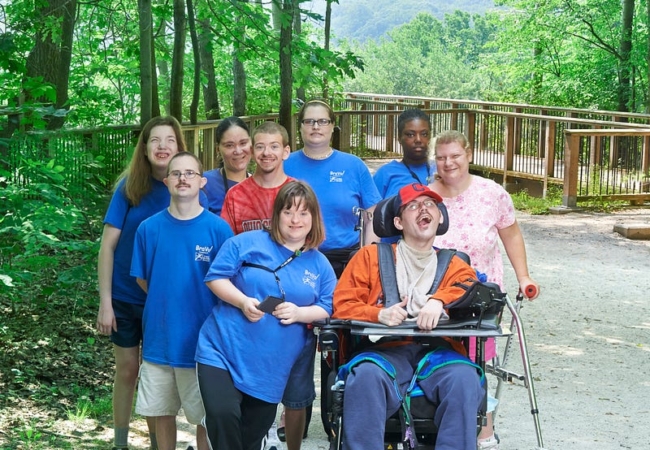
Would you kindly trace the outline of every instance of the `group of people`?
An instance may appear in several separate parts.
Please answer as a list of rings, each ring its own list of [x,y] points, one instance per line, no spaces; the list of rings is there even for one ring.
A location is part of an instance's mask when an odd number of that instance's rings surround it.
[[[453,282],[475,276],[475,269],[487,273],[488,280],[503,286],[503,271],[497,238],[501,239],[522,288],[534,283],[528,272],[524,243],[509,195],[495,183],[469,174],[472,153],[463,134],[448,131],[437,137],[433,165],[429,156],[431,126],[428,115],[417,109],[403,111],[397,122],[404,158],[379,168],[373,178],[361,159],[330,147],[336,118],[329,104],[315,99],[304,104],[298,115],[303,149],[292,152],[286,130],[275,122],[264,122],[250,133],[245,123],[235,116],[222,120],[215,133],[222,166],[204,173],[200,160],[186,149],[180,124],[171,117],[156,117],[144,126],[129,165],[118,180],[105,219],[98,266],[100,303],[96,329],[113,341],[116,367],[113,390],[114,450],[127,449],[132,402],[137,384],[136,412],[147,418],[152,449],[176,449],[176,416],[182,406],[189,423],[197,426],[197,448],[259,450],[275,418],[278,402],[285,407],[278,430],[290,450],[298,450],[306,434],[315,394],[314,379],[315,339],[307,324],[331,316],[395,325],[412,315],[421,329],[434,329],[446,304],[460,296]],[[455,364],[427,380],[433,402],[445,405],[436,421],[440,431],[436,448],[498,448],[490,425],[476,438],[476,413],[484,391],[470,365]],[[368,448],[367,431],[372,426],[379,440],[384,419],[396,411],[394,392],[367,389],[368,383],[386,384],[381,375],[362,363],[347,383],[344,422],[344,449]],[[384,198],[392,198],[392,217],[402,237],[393,245],[402,304],[384,309],[374,247],[359,248],[358,215],[362,213],[369,224],[375,205]],[[470,254],[474,269],[457,260],[434,296],[424,296],[435,270],[435,247],[452,247]],[[408,345],[375,350],[388,357],[407,376],[422,349]],[[437,237],[441,202],[449,208],[449,233]],[[366,227],[365,243],[379,241],[371,226]],[[447,348],[460,356],[465,351],[451,342]],[[256,165],[253,174],[247,172],[252,157]]]

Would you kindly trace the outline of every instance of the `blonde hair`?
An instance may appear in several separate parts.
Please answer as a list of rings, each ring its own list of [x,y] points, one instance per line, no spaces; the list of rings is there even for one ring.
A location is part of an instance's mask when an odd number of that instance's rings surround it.
[[[145,195],[151,191],[152,187],[151,181],[152,173],[151,165],[147,157],[147,145],[152,129],[158,126],[171,126],[176,136],[177,145],[179,153],[186,152],[186,145],[180,123],[173,116],[158,116],[148,121],[143,128],[140,134],[132,156],[128,166],[118,178],[115,187],[119,186],[121,180],[126,180],[123,189],[125,195],[132,206],[137,206]]]
[[[274,202],[271,223],[271,236],[274,241],[283,244],[284,240],[279,229],[280,216],[283,210],[289,209],[295,205],[303,204],[310,213],[312,218],[312,227],[306,237],[305,246],[305,250],[316,248],[324,241],[325,237],[324,225],[322,219],[319,204],[315,194],[311,187],[307,183],[300,181],[290,181],[283,186],[278,193]]]
[[[471,153],[470,145],[468,140],[464,134],[456,130],[448,130],[441,133],[437,135],[435,139],[434,150],[434,155],[437,151],[438,145],[442,145],[454,143],[458,143],[466,152],[467,154]]]

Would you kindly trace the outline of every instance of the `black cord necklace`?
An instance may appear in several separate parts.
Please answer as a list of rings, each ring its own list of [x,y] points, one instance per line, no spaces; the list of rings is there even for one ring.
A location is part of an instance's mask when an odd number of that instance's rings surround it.
[[[430,166],[428,162],[426,164],[427,177],[426,178],[426,183],[422,183],[422,182],[419,177],[403,159],[402,162],[407,169],[411,175],[413,179],[415,179],[418,183],[426,185],[428,185],[430,181],[431,175],[430,170]]]
[[[226,171],[224,167],[223,166],[220,170],[222,176],[222,180],[224,188],[224,192],[227,193],[230,187],[228,184],[228,181]],[[250,173],[246,172],[246,177],[244,178],[248,178]]]

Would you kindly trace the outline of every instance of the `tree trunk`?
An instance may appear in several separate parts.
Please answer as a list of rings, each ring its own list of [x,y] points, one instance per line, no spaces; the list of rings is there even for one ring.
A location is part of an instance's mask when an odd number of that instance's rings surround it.
[[[238,17],[236,21],[235,32],[235,40],[233,46],[232,62],[233,82],[233,115],[238,116],[242,116],[246,115],[247,94],[246,79],[246,74],[244,64],[244,59],[241,50],[242,45],[246,32],[246,28],[245,23],[242,17]]]
[[[634,0],[623,0],[622,15],[622,20],[621,39],[619,52],[620,58],[619,83],[618,90],[618,111],[628,111],[630,106],[630,99],[631,61],[632,39],[634,8]]]
[[[193,92],[192,101],[190,107],[190,123],[195,125],[198,121],[198,109],[201,87],[201,62],[199,45],[195,21],[195,12],[192,0],[187,0],[187,7],[188,19],[194,59],[194,69]]]
[[[154,62],[153,49],[152,18],[152,7],[151,0],[138,0],[139,20],[140,53],[139,57],[140,65],[140,93],[141,97],[140,108],[140,123],[143,127],[153,116],[153,66]]]
[[[282,12],[289,20],[283,21],[280,34],[280,96],[279,123],[285,127],[289,133],[291,133],[292,107],[292,94],[293,90],[292,75],[292,64],[291,47],[293,20],[293,15],[299,0],[282,0]],[[293,142],[293,135],[291,138],[290,142]]]
[[[329,50],[330,45],[331,25],[331,21],[332,5],[331,7],[332,0],[327,0],[326,3],[325,26],[324,33],[324,46],[325,50]],[[327,100],[329,96],[329,82],[326,73],[323,78],[323,99]]]
[[[301,15],[300,10],[298,7],[294,13],[294,22],[293,20],[294,31],[296,35],[301,35]],[[296,97],[303,102],[307,101],[306,100],[306,91],[304,86],[301,85],[296,88]]]
[[[27,101],[34,101],[46,103],[51,103],[56,110],[67,109],[69,76],[77,4],[77,0],[51,0],[48,2],[39,4],[36,16],[47,20],[37,21],[41,26],[36,32],[35,43],[27,58],[26,65],[27,70],[26,74],[28,78],[42,77],[44,82],[49,83],[55,87],[55,99],[27,97]],[[61,128],[65,120],[64,114],[45,118],[48,130]],[[53,38],[54,33],[44,25],[52,23],[60,23],[61,30],[60,40],[55,42]]]
[[[199,38],[199,45],[201,53],[201,60],[202,70],[207,80],[207,84],[203,88],[203,96],[207,120],[220,119],[220,108],[216,83],[216,79],[214,67],[214,58],[212,52],[212,33],[210,29],[209,24],[206,20],[199,20],[199,27],[200,31]]]
[[[543,86],[543,73],[542,69],[543,51],[541,43],[537,40],[534,44],[534,62],[533,83],[533,89],[531,102],[534,104],[537,104],[541,95]]]
[[[647,33],[647,57],[646,55],[647,63],[647,75],[646,79],[648,84],[646,86],[646,113],[650,113],[650,33]],[[648,23],[650,23],[650,1],[647,1],[647,11],[646,9]]]
[[[170,114],[176,118],[180,122],[182,122],[182,103],[184,64],[185,28],[185,0],[173,0],[174,20],[174,45],[172,61],[172,65],[170,89]]]
[[[158,85],[158,77],[156,67],[157,67],[155,47],[155,41],[152,26],[151,32],[151,36],[152,47],[151,56],[152,78],[152,116],[157,117],[161,115],[160,103],[160,99]]]
[[[238,44],[235,44],[235,49],[233,52],[233,66],[232,70],[233,74],[233,115],[238,116],[242,116],[246,115],[246,104],[247,100],[246,81],[246,72],[242,61],[240,60],[238,48]]]

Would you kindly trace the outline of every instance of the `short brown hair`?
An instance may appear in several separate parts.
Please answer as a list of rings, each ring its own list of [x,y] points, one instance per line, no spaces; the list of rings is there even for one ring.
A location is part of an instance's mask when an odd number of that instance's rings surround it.
[[[188,157],[193,158],[196,162],[198,166],[200,176],[203,176],[203,172],[204,172],[202,163],[200,159],[194,154],[190,152],[180,152],[182,153],[178,153],[171,158],[168,164],[167,171],[167,176],[168,174],[169,176],[171,163],[176,159],[182,157]]]
[[[269,135],[277,134],[281,135],[282,139],[282,143],[284,147],[289,146],[289,138],[288,133],[285,127],[275,122],[270,121],[266,121],[261,124],[253,131],[252,135],[253,147],[255,144],[255,139],[258,134],[271,134]]]
[[[274,202],[271,223],[271,235],[273,240],[279,243],[283,244],[284,240],[281,235],[279,228],[280,216],[283,210],[288,209],[295,205],[302,203],[310,213],[312,218],[312,227],[306,237],[305,250],[316,248],[325,240],[325,231],[319,204],[315,194],[311,187],[306,183],[302,181],[290,181],[283,186],[278,193]]]

